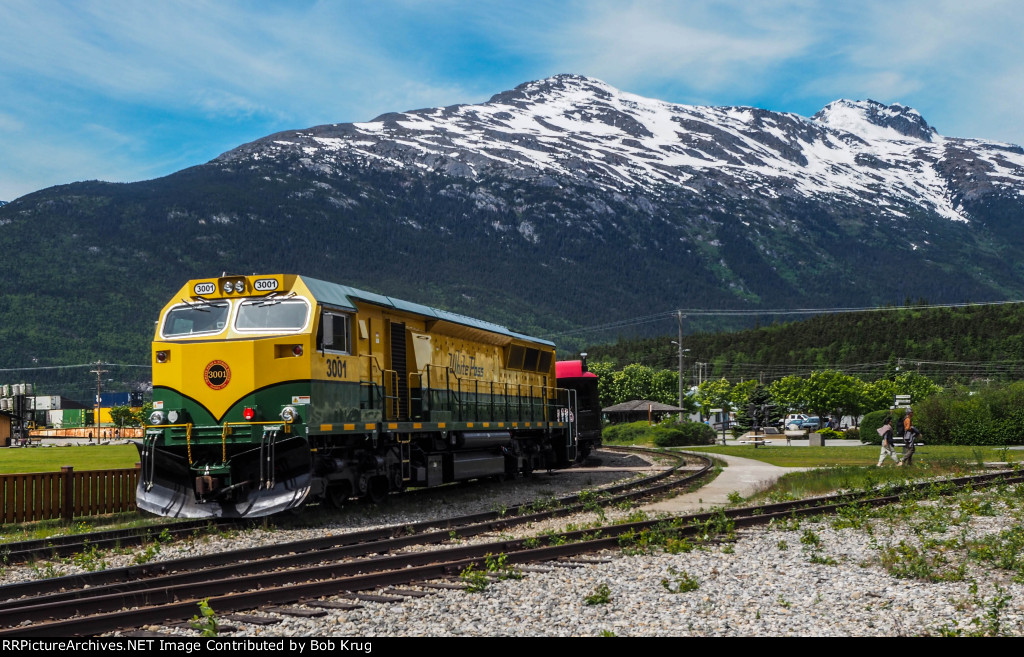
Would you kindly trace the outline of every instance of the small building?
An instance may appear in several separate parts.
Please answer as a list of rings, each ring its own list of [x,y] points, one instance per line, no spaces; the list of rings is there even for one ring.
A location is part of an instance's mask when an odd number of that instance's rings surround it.
[[[659,422],[668,414],[686,412],[685,409],[649,400],[635,400],[601,409],[611,423],[623,423],[647,420],[653,422]]]

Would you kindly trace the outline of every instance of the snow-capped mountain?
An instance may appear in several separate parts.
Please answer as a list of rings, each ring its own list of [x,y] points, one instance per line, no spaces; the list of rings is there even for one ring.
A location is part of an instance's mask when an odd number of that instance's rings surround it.
[[[942,136],[911,107],[838,99],[810,118],[746,107],[698,107],[673,104],[625,93],[591,78],[563,75],[522,85],[482,103],[386,114],[367,122],[333,124],[273,134],[165,178],[128,184],[84,182],[41,190],[0,207],[0,253],[5,254],[6,288],[23,291],[0,299],[0,356],[42,352],[60,340],[82,350],[88,340],[129,330],[137,342],[111,341],[105,359],[130,348],[143,354],[157,310],[184,280],[227,272],[297,272],[493,321],[532,335],[623,322],[676,308],[735,309],[852,307],[917,300],[948,302],[1024,299],[1024,151],[1018,146]],[[78,317],[75,335],[53,329],[52,316]],[[649,326],[655,332],[675,332],[674,324]],[[713,328],[694,313],[690,326]],[[98,357],[84,350],[72,363]]]
[[[708,107],[673,104],[622,92],[596,79],[562,75],[522,85],[482,103],[387,114],[368,122],[330,125],[276,134],[226,153],[215,162],[236,164],[246,161],[293,159],[320,173],[341,172],[352,166],[428,171],[473,181],[497,177],[547,184],[577,185],[610,192],[641,192],[653,199],[666,195],[703,194],[709,186],[734,188],[738,193],[771,199],[783,194],[839,203],[871,203],[882,217],[899,218],[923,211],[961,222],[972,219],[962,203],[963,196],[993,193],[1017,194],[1024,189],[1024,151],[1019,146],[941,136],[912,108],[869,101],[835,100],[811,118],[747,107]]]

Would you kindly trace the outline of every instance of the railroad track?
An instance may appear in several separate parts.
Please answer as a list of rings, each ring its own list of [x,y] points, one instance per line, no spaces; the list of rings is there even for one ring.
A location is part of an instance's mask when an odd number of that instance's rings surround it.
[[[379,600],[383,589],[394,595],[422,595],[432,587],[452,587],[452,581],[468,568],[485,569],[497,554],[507,566],[544,562],[551,563],[635,542],[655,533],[681,538],[705,535],[726,526],[747,527],[796,516],[832,513],[849,505],[884,505],[936,488],[930,483],[907,487],[890,495],[846,494],[657,520],[619,524],[547,537],[548,545],[539,546],[536,538],[507,540],[406,553],[394,553],[414,543],[411,536],[392,544],[373,543],[360,559],[350,554],[320,552],[307,564],[256,558],[244,573],[233,567],[182,572],[180,578],[151,577],[134,585],[92,586],[5,604],[0,610],[1,635],[34,636],[64,636],[74,634],[98,634],[124,628],[179,621],[195,614],[199,600],[207,599],[219,614],[302,603],[310,614],[309,607],[359,604],[359,599]],[[943,487],[950,492],[963,487],[1024,481],[1018,473],[991,473],[986,475],[948,480]]]
[[[253,521],[217,520],[187,520],[174,522],[165,522],[142,527],[75,534],[59,535],[47,538],[5,543],[0,546],[0,554],[8,565],[32,562],[37,560],[64,557],[80,553],[87,548],[108,549],[144,544],[155,540],[168,541],[192,537],[215,529],[220,530],[251,525]]]
[[[41,617],[54,619],[77,613],[84,609],[96,610],[95,599],[105,591],[116,591],[124,594],[150,586],[171,586],[221,577],[238,577],[266,571],[264,564],[273,564],[273,568],[295,568],[332,559],[354,559],[370,553],[397,550],[410,545],[438,543],[449,540],[453,533],[466,537],[580,511],[598,504],[606,505],[659,493],[702,477],[711,469],[710,460],[700,459],[700,469],[681,477],[679,470],[688,463],[684,455],[650,450],[621,448],[614,450],[657,455],[673,459],[676,463],[650,476],[603,488],[598,496],[573,495],[556,500],[545,511],[531,511],[528,504],[506,510],[411,524],[231,552],[60,577],[0,587],[0,595],[10,600],[0,604],[0,613],[8,619],[0,623],[7,626]],[[123,535],[105,533],[69,537],[60,547],[62,554],[74,554],[76,545],[80,550],[100,545],[122,545]],[[27,545],[9,544],[12,553],[30,554],[34,551],[49,555],[58,549],[53,545],[42,546],[33,542]],[[179,534],[190,535],[200,527],[192,523],[179,523],[188,525]],[[152,538],[156,529],[150,528],[145,537]],[[75,600],[92,600],[81,606]]]
[[[251,527],[265,526],[268,521],[262,518],[257,520],[250,519],[184,520],[157,523],[142,527],[75,534],[59,535],[41,539],[11,542],[0,544],[0,557],[5,565],[13,565],[77,555],[87,550],[105,550],[146,544],[155,541],[165,542],[196,537],[206,533]],[[633,487],[639,487],[633,498],[664,492],[678,485],[671,478],[684,463],[682,456],[676,453],[641,448],[605,447],[603,451],[620,452],[659,456],[675,460],[677,464],[660,473],[617,486],[607,487],[605,491],[623,491]],[[423,489],[405,493],[408,498],[418,494],[429,495],[436,493],[438,489]],[[555,500],[560,504],[571,504],[579,500],[577,495]],[[474,516],[478,521],[498,513]],[[666,480],[660,485],[656,482]],[[631,499],[627,496],[620,499]]]

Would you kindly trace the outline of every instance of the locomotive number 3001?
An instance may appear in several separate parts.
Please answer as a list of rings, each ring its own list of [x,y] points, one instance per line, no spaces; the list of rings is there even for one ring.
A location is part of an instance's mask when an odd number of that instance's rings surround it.
[[[327,377],[345,377],[347,373],[347,362],[338,358],[329,358],[327,361]]]

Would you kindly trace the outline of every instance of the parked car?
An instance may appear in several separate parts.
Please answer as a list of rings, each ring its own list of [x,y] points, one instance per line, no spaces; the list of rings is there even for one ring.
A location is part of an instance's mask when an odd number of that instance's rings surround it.
[[[802,428],[805,421],[810,418],[804,414],[790,414],[785,417],[783,424],[784,427],[789,430],[798,430]]]
[[[800,428],[811,431],[815,431],[821,428],[821,422],[819,417],[815,416],[811,416],[804,420],[804,421]]]

